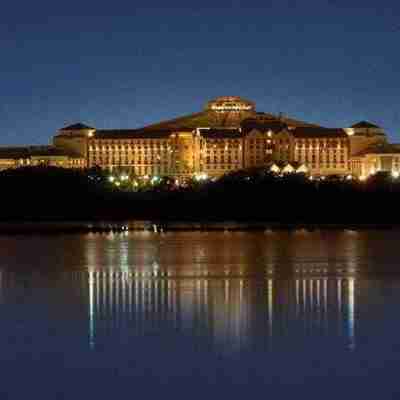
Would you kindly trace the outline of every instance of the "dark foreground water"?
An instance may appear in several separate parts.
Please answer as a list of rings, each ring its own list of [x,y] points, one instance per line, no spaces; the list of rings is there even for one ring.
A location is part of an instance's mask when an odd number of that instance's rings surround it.
[[[174,233],[159,235],[146,233],[0,237],[0,398],[77,399],[161,398],[182,399],[264,398],[277,399],[391,399],[400,394],[400,231],[343,231],[319,232],[294,231],[255,233]]]

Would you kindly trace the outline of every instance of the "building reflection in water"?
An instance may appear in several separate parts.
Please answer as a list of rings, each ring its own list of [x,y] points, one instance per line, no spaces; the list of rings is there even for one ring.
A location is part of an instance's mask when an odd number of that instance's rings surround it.
[[[358,259],[365,253],[367,247],[359,234],[345,232],[329,236],[329,233],[311,233],[300,231],[293,234],[269,232],[264,236],[241,233],[223,235],[204,233],[194,233],[153,236],[137,234],[120,236],[116,235],[90,237],[86,244],[86,261],[88,269],[89,297],[89,344],[93,347],[109,329],[126,329],[126,334],[146,335],[151,332],[171,329],[175,332],[208,340],[211,346],[233,350],[254,345],[255,340],[268,338],[269,344],[295,330],[297,335],[322,337],[334,334],[351,350],[356,347],[355,303]]]
[[[127,335],[144,335],[171,330],[187,336],[198,337],[209,341],[210,345],[229,351],[239,350],[243,347],[251,346],[253,341],[262,336],[272,340],[294,329],[297,335],[309,336],[336,336],[345,338],[349,349],[354,349],[356,344],[355,331],[355,294],[356,278],[352,276],[331,277],[317,276],[305,276],[281,279],[268,276],[263,280],[234,278],[169,278],[168,273],[150,272],[100,271],[92,270],[87,273],[89,301],[89,344],[92,348],[111,330],[126,331]]]
[[[348,320],[349,340],[349,344],[351,349],[354,350],[356,344],[355,339],[354,313],[355,303],[354,299],[355,293],[354,295],[355,287],[355,280],[352,276],[348,281],[348,302],[347,300],[348,308]]]

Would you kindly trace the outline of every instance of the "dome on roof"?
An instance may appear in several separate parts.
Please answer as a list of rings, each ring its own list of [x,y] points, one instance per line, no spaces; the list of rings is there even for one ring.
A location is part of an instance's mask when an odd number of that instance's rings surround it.
[[[380,128],[380,127],[368,121],[361,121],[351,126],[350,128]]]
[[[95,128],[87,126],[87,125],[80,123],[74,123],[76,124],[69,125],[59,130],[64,131],[71,131],[88,130],[94,130]]]
[[[348,135],[351,136],[355,135],[356,136],[362,136],[366,137],[379,136],[384,137],[385,133],[384,129],[368,121],[360,121],[349,128],[345,129]]]

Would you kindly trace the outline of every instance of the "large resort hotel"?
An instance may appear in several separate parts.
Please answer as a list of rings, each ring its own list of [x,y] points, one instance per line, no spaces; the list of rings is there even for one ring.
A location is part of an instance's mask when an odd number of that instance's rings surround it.
[[[30,165],[48,165],[72,168],[88,168],[96,166],[112,171],[122,171],[139,176],[171,176],[182,179],[196,175],[200,176],[217,177],[232,171],[252,167],[265,167],[277,173],[305,173],[313,176],[350,175],[363,179],[379,171],[387,171],[397,176],[400,172],[400,145],[389,144],[385,132],[381,127],[366,121],[359,122],[347,128],[329,128],[287,117],[257,111],[254,103],[239,97],[220,97],[207,103],[202,111],[137,129],[109,130],[95,128],[79,123],[61,128],[54,137],[52,145],[8,148],[0,148],[0,169],[13,168]]]

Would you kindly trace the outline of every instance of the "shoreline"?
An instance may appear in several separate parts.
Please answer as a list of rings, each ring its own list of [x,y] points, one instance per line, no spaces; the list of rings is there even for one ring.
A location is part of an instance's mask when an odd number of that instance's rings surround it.
[[[138,232],[148,232],[156,234],[160,234],[166,232],[260,232],[269,233],[269,231],[294,231],[303,230],[311,232],[317,230],[345,230],[349,231],[356,230],[383,230],[400,229],[400,224],[393,223],[389,224],[359,223],[297,223],[257,222],[251,221],[245,222],[227,221],[223,222],[209,221],[205,222],[175,221],[159,221],[141,220],[119,221],[108,220],[108,221],[18,221],[0,222],[0,235],[23,234],[51,234],[84,233],[115,233]]]

